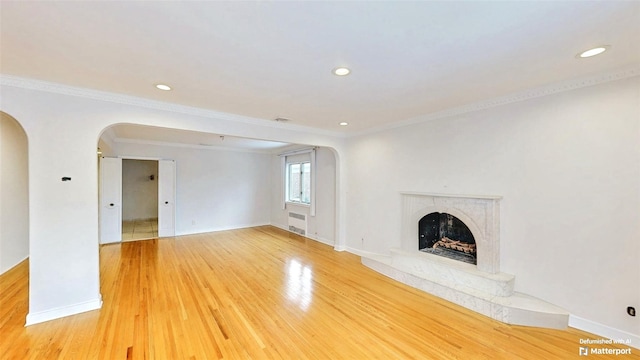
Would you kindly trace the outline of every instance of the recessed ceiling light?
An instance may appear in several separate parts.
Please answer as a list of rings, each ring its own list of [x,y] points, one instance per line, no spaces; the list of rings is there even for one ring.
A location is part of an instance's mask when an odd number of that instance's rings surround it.
[[[610,46],[606,45],[602,45],[604,46],[599,46],[582,52],[577,55],[578,58],[586,58],[594,56],[600,54],[604,52],[610,48]]]
[[[345,76],[349,74],[351,72],[350,69],[349,69],[345,67],[337,67],[332,70],[333,74],[337,75],[338,76]]]
[[[157,84],[156,87],[157,88],[164,91],[167,91],[171,90],[171,87],[165,84]]]
[[[346,122],[340,122],[339,125],[343,126],[347,126],[349,124]]]

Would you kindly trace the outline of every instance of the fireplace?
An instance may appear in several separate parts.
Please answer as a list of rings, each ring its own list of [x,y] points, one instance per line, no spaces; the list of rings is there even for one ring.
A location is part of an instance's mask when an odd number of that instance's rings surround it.
[[[420,251],[429,253],[476,265],[476,242],[469,228],[459,218],[447,213],[434,212],[424,216],[419,220],[418,225],[419,230],[418,245]]]
[[[567,327],[569,315],[566,310],[514,290],[515,276],[500,271],[500,196],[453,195],[407,192],[401,193],[402,205],[399,248],[390,248],[388,254],[368,254],[362,257],[363,264],[398,281],[445,299],[504,323],[562,329]],[[473,262],[450,256],[452,252],[456,257],[473,258]],[[448,253],[440,257],[436,252]]]
[[[449,218],[455,229],[445,230],[445,234],[452,234],[446,237],[450,240],[462,242],[469,244],[460,248],[468,247],[474,249],[473,260],[464,262],[482,272],[493,274],[500,272],[500,196],[486,196],[448,195],[421,193],[402,193],[401,234],[401,250],[421,254],[437,252],[448,247],[438,245],[435,249],[421,251],[420,240],[423,234],[427,237],[427,233],[421,233],[420,222],[424,224],[430,222],[422,218],[436,217],[433,213],[439,214],[438,222],[449,222]],[[451,243],[450,248],[459,245]],[[441,236],[436,241],[442,240]],[[476,246],[470,246],[471,242]]]

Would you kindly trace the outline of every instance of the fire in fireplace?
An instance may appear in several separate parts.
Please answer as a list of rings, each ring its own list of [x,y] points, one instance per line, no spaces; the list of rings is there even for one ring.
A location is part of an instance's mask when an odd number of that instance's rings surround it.
[[[459,219],[451,214],[435,212],[426,215],[419,220],[419,250],[437,255],[446,257],[472,264],[476,264],[476,243],[472,233],[466,225]]]

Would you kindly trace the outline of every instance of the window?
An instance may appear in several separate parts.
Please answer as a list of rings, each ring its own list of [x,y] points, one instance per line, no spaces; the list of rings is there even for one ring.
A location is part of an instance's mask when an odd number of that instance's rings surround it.
[[[291,204],[308,206],[308,212],[309,216],[315,216],[316,210],[315,188],[316,188],[315,178],[316,174],[316,148],[309,148],[307,149],[299,149],[280,154],[281,174],[281,187],[282,191],[281,204],[281,209],[286,210],[287,204]]]
[[[287,163],[286,168],[287,179],[286,186],[286,190],[287,196],[286,201],[295,203],[310,204],[311,202],[311,162],[300,162],[298,163]]]

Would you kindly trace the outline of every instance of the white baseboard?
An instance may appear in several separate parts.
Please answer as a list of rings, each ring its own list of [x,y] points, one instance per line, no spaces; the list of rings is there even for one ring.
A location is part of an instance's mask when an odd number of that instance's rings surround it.
[[[0,275],[1,275],[7,272],[15,267],[24,261],[29,258],[29,255],[28,255],[23,258],[9,267],[3,271],[0,271]]]
[[[187,231],[178,233],[176,233],[175,237],[191,235],[203,234],[222,231],[235,230],[249,228],[262,226],[271,225],[270,223],[259,222],[261,223],[240,224],[231,226],[220,227],[208,229],[202,229],[195,231],[190,231],[192,232]]]
[[[346,246],[343,250],[348,252],[362,257],[373,258],[384,257],[388,257],[388,255],[384,255],[363,250],[350,247]]]
[[[640,336],[636,335],[617,329],[589,320],[572,315],[569,315],[569,326],[581,330],[615,341],[622,341],[621,346],[629,346],[640,350]]]
[[[284,225],[271,223],[270,225],[286,231],[289,231],[287,226]]]
[[[306,237],[324,244],[332,247],[335,245],[333,241],[317,236],[311,235],[307,235]]]
[[[100,294],[99,298],[85,302],[67,306],[52,309],[35,313],[29,313],[26,318],[26,322],[25,326],[28,326],[52,320],[85,312],[102,308],[102,298]]]
[[[326,245],[334,247],[336,245],[333,241],[317,236],[309,234],[308,234],[304,236],[304,237],[320,242]],[[284,225],[271,223],[270,225],[286,231],[290,231],[287,226]]]

